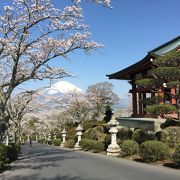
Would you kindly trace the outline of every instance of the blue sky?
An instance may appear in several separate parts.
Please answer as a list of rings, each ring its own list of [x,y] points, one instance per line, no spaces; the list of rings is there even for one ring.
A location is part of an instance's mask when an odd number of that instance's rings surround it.
[[[88,86],[99,82],[110,81],[114,86],[114,91],[118,94],[120,98],[124,98],[128,92],[130,87],[127,81],[112,80],[108,80],[105,74],[110,74],[120,70],[142,59],[147,53],[147,52],[168,41],[180,35],[180,0],[112,0],[113,9],[106,8],[90,3],[83,4],[84,10],[85,22],[90,26],[90,30],[92,34],[92,39],[96,41],[101,42],[106,46],[98,52],[95,52],[89,56],[80,52],[76,52],[70,55],[71,60],[67,61],[61,59],[56,65],[58,65],[78,75],[74,78],[67,78],[61,79],[72,83],[77,86],[83,89],[87,89]],[[40,82],[32,83],[31,86],[39,86],[44,85],[48,82]],[[54,0],[56,7],[62,8],[61,7],[62,0]]]

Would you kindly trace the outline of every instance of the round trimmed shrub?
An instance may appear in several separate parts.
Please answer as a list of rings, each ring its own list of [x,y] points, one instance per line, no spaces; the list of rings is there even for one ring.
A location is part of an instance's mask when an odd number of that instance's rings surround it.
[[[156,135],[154,131],[147,131],[146,135],[146,139],[147,141],[152,140],[156,140]]]
[[[158,131],[157,133],[156,131],[155,137],[156,135],[156,140],[164,142],[166,141],[166,138],[167,134],[163,131]]]
[[[163,160],[167,159],[170,155],[170,150],[168,146],[164,143],[159,141],[155,141],[155,140],[153,141],[147,141],[145,142],[140,145],[140,149],[139,154],[145,162],[155,162],[159,160]]]
[[[68,139],[70,140],[66,140],[65,145],[66,148],[74,148],[75,142],[73,139]]]
[[[17,149],[16,145],[12,145],[14,144],[6,146],[7,156],[7,157],[9,161],[9,162],[13,162],[13,161],[17,160],[18,156],[18,147]]]
[[[61,142],[61,139],[59,138],[52,140],[52,144],[55,146],[60,146]]]
[[[96,126],[98,127],[91,128],[87,130],[87,131],[83,133],[83,138],[88,139],[94,140],[98,140],[99,135],[103,133],[104,132],[104,128],[101,126]]]
[[[46,140],[47,141],[45,138],[41,138],[40,140],[39,138],[37,142],[42,144],[46,144]]]
[[[177,163],[175,164],[180,164],[180,144],[178,144],[175,149],[175,152],[173,153],[171,158],[173,162]]]
[[[165,129],[165,131],[167,134],[166,139],[166,143],[167,143],[169,147],[173,148],[176,147],[177,144],[180,144],[180,127],[169,127]]]
[[[137,129],[133,132],[132,136],[132,140],[136,141],[139,145],[140,144],[144,142],[144,140],[145,142],[147,138],[147,134],[145,130],[141,129]]]
[[[123,141],[124,140],[128,140],[129,139],[130,140],[132,136],[132,132],[133,134],[132,130],[123,128],[119,129],[117,134],[117,138]]]
[[[93,145],[92,140],[88,139],[83,139],[79,142],[79,146],[80,145],[82,149],[86,151],[91,150]]]
[[[124,156],[130,156],[138,153],[139,151],[139,145],[136,141],[130,140],[127,140],[123,141],[123,142],[120,146],[121,149],[123,153],[121,154]]]
[[[105,146],[103,142],[101,141],[95,141],[94,139],[92,150],[94,152],[101,152],[105,150]]]
[[[87,139],[83,139],[80,141],[80,145],[83,150],[88,151],[86,150],[91,150],[93,152],[100,152],[105,150],[105,146],[103,142],[94,140]]]

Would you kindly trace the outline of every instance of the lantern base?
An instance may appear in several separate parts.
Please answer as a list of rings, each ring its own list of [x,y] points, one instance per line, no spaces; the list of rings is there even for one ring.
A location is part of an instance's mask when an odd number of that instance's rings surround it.
[[[81,146],[80,148],[79,143],[76,143],[74,147],[75,150],[81,150]]]
[[[120,148],[118,144],[110,144],[108,147],[107,151],[107,155],[110,156],[119,156],[120,154],[121,149]]]
[[[65,146],[65,142],[62,142],[60,146],[62,148],[66,147]]]

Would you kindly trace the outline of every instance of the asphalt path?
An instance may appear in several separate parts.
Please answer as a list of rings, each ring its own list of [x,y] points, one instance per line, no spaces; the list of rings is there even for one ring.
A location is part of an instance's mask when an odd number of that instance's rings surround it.
[[[15,162],[11,164],[12,168],[11,168],[0,175],[0,180],[180,180],[180,170],[176,170],[165,167],[145,164],[119,158],[111,157],[103,155],[80,151],[70,150],[52,146],[33,143],[31,148],[29,144],[25,144],[22,148],[22,153],[19,159]]]

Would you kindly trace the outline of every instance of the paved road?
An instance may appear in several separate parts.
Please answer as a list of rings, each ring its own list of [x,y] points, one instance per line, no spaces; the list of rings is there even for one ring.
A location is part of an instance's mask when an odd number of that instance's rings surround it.
[[[78,151],[61,149],[59,147],[55,147],[33,143],[33,147],[30,148],[28,145],[24,145],[22,149],[22,154],[19,160],[12,164],[14,167],[0,175],[0,180],[180,180],[180,171],[171,169],[165,167],[153,166],[122,159],[118,158],[110,157],[98,154],[93,154],[91,153]]]

